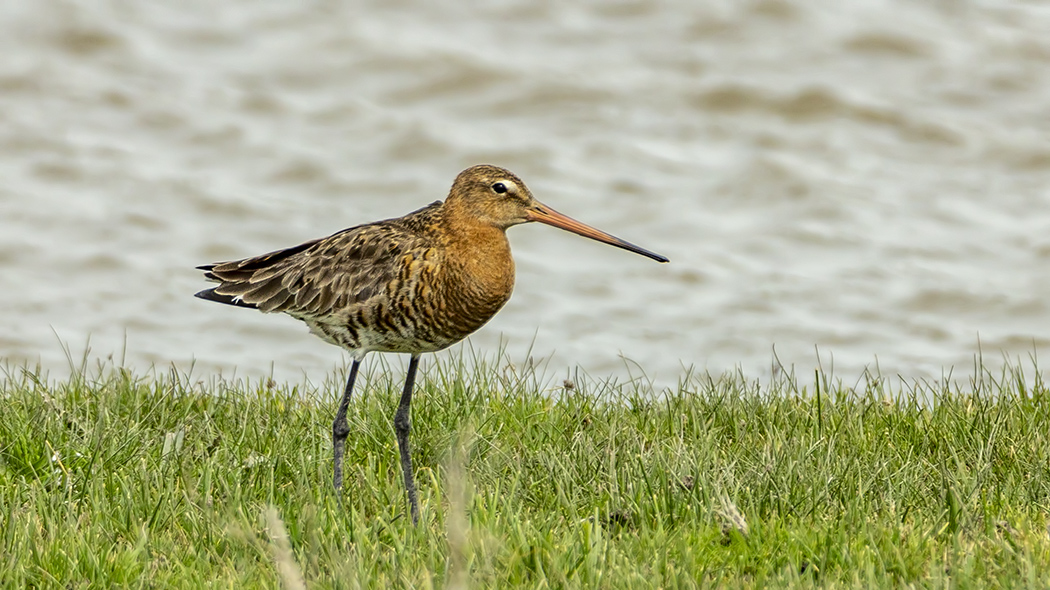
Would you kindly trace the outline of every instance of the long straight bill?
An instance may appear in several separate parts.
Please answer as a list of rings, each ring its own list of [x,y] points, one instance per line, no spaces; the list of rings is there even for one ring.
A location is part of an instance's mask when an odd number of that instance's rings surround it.
[[[528,212],[528,221],[535,221],[549,225],[601,242],[627,250],[650,258],[662,263],[670,262],[668,258],[635,245],[566,216],[542,204],[538,204]]]

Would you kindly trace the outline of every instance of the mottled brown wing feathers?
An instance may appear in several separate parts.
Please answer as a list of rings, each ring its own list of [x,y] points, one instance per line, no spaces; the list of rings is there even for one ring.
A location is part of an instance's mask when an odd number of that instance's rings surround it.
[[[354,227],[325,238],[304,243],[294,247],[246,259],[201,266],[206,278],[219,283],[217,287],[196,293],[198,297],[233,305],[256,308],[264,312],[287,312],[297,316],[321,318],[385,292],[385,286],[399,276],[401,260],[404,254],[431,246],[426,233],[419,231],[426,221],[414,217],[430,217],[436,210],[437,202],[406,217]]]

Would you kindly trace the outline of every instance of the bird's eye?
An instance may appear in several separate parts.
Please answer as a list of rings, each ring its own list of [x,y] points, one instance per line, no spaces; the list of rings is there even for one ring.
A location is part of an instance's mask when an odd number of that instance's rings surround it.
[[[501,182],[497,182],[491,186],[492,190],[497,193],[500,194],[506,193],[508,190],[507,186]]]

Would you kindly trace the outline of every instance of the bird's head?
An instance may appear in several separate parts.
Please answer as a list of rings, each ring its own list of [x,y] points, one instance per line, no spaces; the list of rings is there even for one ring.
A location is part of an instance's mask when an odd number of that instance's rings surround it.
[[[625,241],[575,220],[556,211],[538,201],[520,178],[509,170],[491,165],[475,165],[461,172],[454,181],[447,202],[451,206],[459,209],[478,221],[504,230],[514,225],[530,222],[539,222],[556,227],[651,258],[660,262],[668,262],[667,258]]]

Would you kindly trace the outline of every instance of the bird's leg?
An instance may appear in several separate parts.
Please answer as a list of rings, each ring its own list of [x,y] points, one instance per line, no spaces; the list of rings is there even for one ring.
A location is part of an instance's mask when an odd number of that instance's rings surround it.
[[[341,501],[341,491],[343,480],[343,459],[345,447],[345,441],[349,432],[349,428],[346,417],[348,406],[350,402],[354,384],[360,363],[360,361],[355,359],[350,370],[345,388],[333,425],[334,480],[334,486],[337,498]]]
[[[410,412],[411,397],[419,358],[419,354],[413,354],[411,357],[404,387],[397,411],[394,418],[394,424],[398,442],[405,485],[409,500],[411,517],[414,525],[418,523],[419,512],[416,486],[414,481],[409,440],[409,434],[411,429]]]

